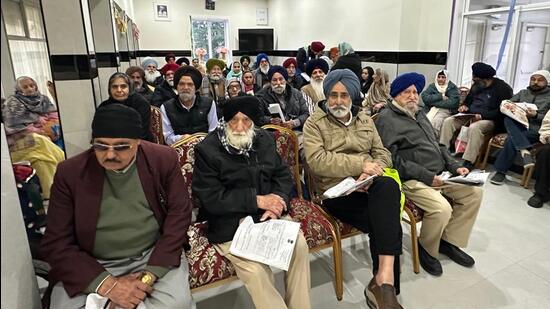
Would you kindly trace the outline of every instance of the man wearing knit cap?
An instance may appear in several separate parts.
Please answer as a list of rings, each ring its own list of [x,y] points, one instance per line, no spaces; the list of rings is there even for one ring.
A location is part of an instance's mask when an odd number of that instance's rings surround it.
[[[130,66],[126,71],[126,73],[130,78],[133,82],[135,92],[141,95],[150,103],[153,92],[149,86],[145,84],[145,71],[141,67],[135,66]]]
[[[313,105],[316,106],[319,101],[326,99],[323,90],[323,81],[329,69],[328,63],[324,60],[319,58],[308,61],[306,65],[306,72],[310,78],[310,83],[302,88],[301,91],[311,99]]]
[[[288,74],[286,69],[278,65],[271,67],[268,73],[268,78],[271,84],[255,94],[262,103],[263,113],[259,124],[264,125],[269,123],[276,124],[292,129],[301,130],[302,127],[309,115],[308,107],[303,95],[300,91],[290,86],[287,82]],[[269,110],[270,105],[279,105],[283,113],[284,119],[281,119],[278,113],[273,113]]]
[[[182,255],[183,246],[188,246],[186,232],[191,220],[191,202],[186,193],[181,190],[185,185],[179,166],[176,152],[168,147],[140,140],[141,130],[140,116],[135,110],[120,104],[113,104],[97,110],[92,121],[92,145],[90,149],[61,163],[57,169],[48,211],[48,224],[42,243],[42,249],[46,260],[51,266],[50,278],[55,285],[51,295],[50,308],[84,308],[88,297],[93,297],[103,307],[107,302],[116,307],[133,308],[142,303],[148,308],[195,308],[188,283],[188,262]]]
[[[198,70],[191,66],[185,66],[178,69],[174,76],[174,81],[178,96],[165,102],[161,107],[163,132],[164,138],[167,144],[171,145],[184,138],[192,134],[199,132],[207,133],[215,129],[218,123],[217,112],[216,106],[211,97],[201,96],[198,90],[201,85],[202,79],[202,75]]]
[[[253,72],[255,75],[255,80],[257,85],[261,88],[270,83],[269,82],[268,73],[270,69],[271,65],[268,57],[265,53],[261,53],[257,55],[256,60],[256,68]]]
[[[145,72],[145,80],[148,86],[149,85],[152,89],[150,90],[154,90],[155,87],[163,81],[161,74],[158,70],[158,65],[157,61],[150,57],[146,57],[141,61],[141,65]]]
[[[528,119],[529,125],[527,128],[522,124],[504,115],[504,124],[508,137],[505,142],[504,147],[498,154],[494,165],[496,170],[495,174],[491,179],[491,183],[499,185],[505,183],[505,176],[508,170],[514,162],[517,153],[519,152],[523,160],[523,164],[524,168],[534,165],[534,161],[529,150],[533,145],[539,141],[539,131],[543,119],[550,108],[550,87],[547,85],[550,80],[550,73],[546,70],[540,70],[534,72],[530,77],[529,86],[525,89],[521,90],[509,100],[517,103],[526,102],[536,104],[537,109],[528,108],[525,112]]]
[[[468,142],[462,158],[464,159],[464,166],[471,170],[474,168],[474,164],[484,143],[485,136],[497,133],[501,133],[505,131],[503,123],[503,116],[500,111],[500,105],[502,101],[511,98],[513,94],[512,88],[501,79],[494,77],[496,73],[495,69],[489,65],[481,62],[477,62],[472,65],[472,75],[473,85],[463,104],[459,106],[458,113],[466,113],[471,115],[464,117],[450,117],[444,120],[441,130],[439,142],[449,148],[453,135],[456,130],[460,130],[462,126],[469,124],[468,137]]]
[[[319,57],[323,56],[323,53],[325,46],[322,42],[318,41],[314,41],[310,44],[310,48],[313,53],[315,58],[319,58]]]
[[[242,280],[257,309],[273,308],[301,308],[310,309],[310,276],[308,247],[302,232],[298,235],[289,268],[285,275],[286,294],[284,299],[275,288],[271,269],[266,265],[230,254],[231,242],[241,220],[248,216],[259,222],[271,219],[287,218],[292,181],[289,169],[282,161],[276,151],[275,143],[270,133],[258,127],[260,114],[258,98],[251,96],[243,96],[228,100],[223,111],[223,120],[215,131],[207,136],[195,149],[195,162],[192,189],[200,202],[199,217],[205,218],[208,223],[207,238],[219,253],[231,261],[238,277]]]
[[[288,74],[288,78],[287,83],[288,83],[294,88],[299,90],[306,84],[305,80],[301,77],[300,72],[297,72],[297,63],[295,58],[288,58],[283,62],[282,66],[286,69]]]
[[[424,213],[419,241],[419,254],[421,266],[429,273],[439,277],[443,272],[441,264],[437,258],[442,253],[458,264],[467,267],[473,267],[475,260],[458,247],[466,247],[482,200],[482,190],[478,187],[445,183],[442,179],[441,173],[447,171],[455,175],[465,175],[470,172],[451,156],[446,147],[438,144],[433,128],[426,115],[418,105],[419,95],[426,83],[423,75],[413,72],[400,75],[391,83],[390,94],[394,99],[379,114],[376,125],[384,146],[391,151],[395,168],[399,171],[405,196],[413,201]]]
[[[250,67],[250,57],[246,55],[245,55],[241,57],[239,61],[240,62],[242,67],[241,70],[244,74],[244,72],[252,71],[252,69]]]
[[[179,65],[172,63],[166,63],[161,70],[163,81],[156,87],[152,96],[151,97],[151,105],[159,107],[165,102],[171,99],[176,97],[177,93],[174,82],[174,75],[175,71],[179,68]]]
[[[371,176],[376,176],[370,184],[348,195],[324,200],[323,205],[332,215],[362,231],[369,234],[374,276],[364,291],[370,308],[401,308],[396,299],[396,294],[399,288],[399,275],[400,269],[399,256],[402,251],[402,232],[400,222],[400,192],[398,183],[389,177],[382,176],[383,169],[392,165],[391,155],[383,146],[370,117],[357,106],[352,105],[353,99],[360,96],[360,84],[353,72],[347,69],[342,69],[329,72],[322,86],[327,99],[319,102],[314,114],[304,124],[304,150],[306,162],[317,180],[316,187],[311,189],[318,193],[322,193],[349,176],[361,180]]]
[[[207,61],[206,66],[207,74],[202,80],[202,85],[200,91],[202,96],[208,96],[213,99],[217,107],[220,108],[222,107],[225,100],[225,80],[223,76],[223,72],[226,68],[226,65],[224,61],[219,59],[212,58]]]

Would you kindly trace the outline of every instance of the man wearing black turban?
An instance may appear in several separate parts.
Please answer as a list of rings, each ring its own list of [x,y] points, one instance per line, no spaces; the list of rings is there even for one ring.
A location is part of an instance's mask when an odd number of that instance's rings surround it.
[[[495,69],[489,65],[481,62],[477,62],[472,65],[472,75],[473,85],[463,104],[457,109],[461,113],[466,113],[471,115],[466,117],[449,117],[443,122],[439,142],[447,147],[450,147],[451,140],[456,130],[460,130],[462,126],[469,124],[468,134],[469,138],[462,157],[465,161],[464,166],[470,169],[474,169],[474,164],[483,145],[486,135],[505,132],[503,117],[500,111],[500,105],[502,101],[511,98],[513,94],[512,88],[504,81],[494,76],[496,73]]]
[[[286,291],[285,299],[281,296],[273,284],[271,269],[264,264],[233,255],[229,251],[233,237],[242,219],[250,215],[256,222],[285,217],[289,206],[292,181],[289,169],[282,161],[276,150],[274,140],[270,133],[256,126],[260,117],[259,100],[252,96],[241,96],[227,100],[223,112],[223,122],[195,148],[195,162],[192,187],[193,192],[200,201],[199,217],[205,218],[208,223],[208,239],[215,247],[217,251],[231,261],[239,278],[243,281],[253,301],[256,308],[311,308],[310,298],[308,246],[301,232],[297,238],[293,255],[288,271],[285,275]]]
[[[134,308],[142,302],[147,308],[194,308],[188,282],[188,262],[181,258],[182,249],[187,243],[186,233],[191,220],[191,202],[184,191],[185,183],[179,167],[176,152],[168,147],[141,140],[141,120],[138,112],[122,104],[111,104],[97,110],[92,121],[92,148],[58,165],[50,199],[47,228],[42,243],[43,255],[52,268],[50,278],[55,284],[51,296],[50,308],[85,308],[88,294],[94,293],[103,303],[108,302],[117,307]]]
[[[321,193],[337,184],[347,177],[352,177],[362,180],[372,176],[377,176],[368,185],[348,195],[324,199],[323,204],[332,215],[364,232],[369,234],[374,276],[365,290],[369,307],[380,308],[400,308],[396,298],[396,292],[399,288],[399,256],[402,251],[402,234],[400,222],[400,196],[399,186],[395,180],[389,177],[382,176],[386,167],[391,167],[392,162],[390,154],[383,146],[370,117],[351,103],[355,99],[360,98],[361,92],[359,80],[350,69],[339,69],[329,72],[323,83],[324,93],[327,99],[320,101],[314,113],[304,124],[304,151],[307,164],[318,181],[312,190]]]

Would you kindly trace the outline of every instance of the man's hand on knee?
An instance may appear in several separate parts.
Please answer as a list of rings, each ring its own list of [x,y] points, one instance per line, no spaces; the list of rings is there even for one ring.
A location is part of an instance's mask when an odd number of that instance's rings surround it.
[[[257,195],[257,207],[264,210],[269,211],[276,215],[279,218],[286,209],[287,209],[286,204],[283,198],[275,194],[270,194],[266,195]]]
[[[150,294],[153,290],[153,288],[139,280],[140,273],[134,273],[126,275],[116,278],[117,282],[113,289],[108,292],[105,296],[109,298],[113,303],[120,307],[125,308],[134,308]]]

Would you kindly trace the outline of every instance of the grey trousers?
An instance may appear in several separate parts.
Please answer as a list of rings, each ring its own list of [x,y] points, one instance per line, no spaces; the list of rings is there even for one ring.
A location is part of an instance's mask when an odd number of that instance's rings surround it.
[[[194,309],[195,305],[190,292],[190,288],[188,278],[189,274],[187,261],[182,253],[182,259],[179,267],[171,270],[154,284],[154,292],[143,301],[147,309],[180,309],[187,308]],[[104,268],[114,276],[119,276],[140,271],[144,269],[151,254],[152,248],[143,253],[141,256],[108,261],[102,260],[97,260]],[[53,287],[50,304],[50,308],[55,309],[66,309],[85,308],[87,294],[81,293],[71,298],[66,292],[61,281]]]

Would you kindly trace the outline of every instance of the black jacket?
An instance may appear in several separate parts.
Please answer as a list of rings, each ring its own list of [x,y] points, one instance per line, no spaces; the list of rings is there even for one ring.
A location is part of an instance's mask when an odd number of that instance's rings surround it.
[[[355,53],[351,53],[346,55],[340,56],[336,62],[331,69],[332,72],[332,70],[341,69],[350,69],[357,76],[359,81],[363,80],[361,76],[362,72],[362,68],[360,56]]]
[[[143,96],[137,93],[131,93],[126,100],[122,101],[118,101],[112,98],[110,98],[102,102],[98,108],[98,109],[102,107],[107,105],[116,103],[125,105],[134,109],[139,113],[141,117],[142,129],[142,134],[141,139],[153,142],[153,138],[152,134],[150,130],[150,126],[151,110],[150,105]]]
[[[250,156],[231,154],[222,146],[218,136],[218,130],[211,132],[195,149],[195,163],[192,187],[193,193],[198,198],[200,206],[198,220],[208,220],[207,238],[212,243],[222,243],[231,240],[238,227],[240,219],[250,215],[257,221],[265,211],[258,208],[256,200],[257,195],[276,194],[284,199],[288,208],[292,181],[289,168],[284,164],[276,151],[274,139],[268,132],[262,129],[257,129]]]
[[[150,104],[153,93],[153,92],[146,83],[139,89],[140,90],[136,89],[135,92],[140,94],[141,95],[142,95]]]
[[[394,106],[393,103],[389,103],[386,108],[381,111],[375,123],[384,147],[391,152],[394,166],[398,171],[402,181],[414,179],[422,182],[431,187],[434,176],[446,170],[456,175],[456,169],[461,166],[459,162],[454,159],[444,145],[439,145],[432,126],[425,114],[421,109],[416,115],[416,120]]]
[[[177,94],[174,92],[174,88],[170,86],[166,80],[156,87],[151,97],[150,104],[159,107],[165,102],[173,98],[177,98]]]
[[[296,119],[299,119],[300,125],[297,129],[301,129],[309,116],[309,110],[307,104],[301,91],[294,88],[287,83],[285,91],[285,98],[286,106],[281,108],[285,117],[286,117],[285,121]],[[269,85],[256,94],[261,103],[262,113],[263,115],[260,121],[260,125],[264,125],[270,123],[272,116],[269,110],[269,104],[277,104],[281,105],[277,96]]]
[[[468,113],[480,114],[483,120],[492,120],[495,124],[495,133],[500,133],[505,131],[503,123],[503,116],[500,110],[500,105],[503,100],[510,99],[513,95],[513,90],[508,84],[500,79],[495,77],[491,85],[484,89],[480,89],[478,92],[473,86],[472,89],[465,99],[464,104],[469,108]]]

